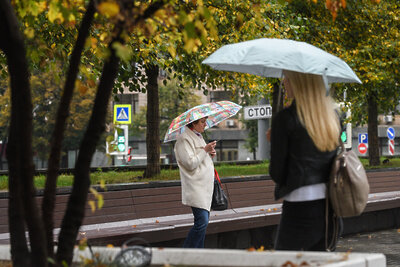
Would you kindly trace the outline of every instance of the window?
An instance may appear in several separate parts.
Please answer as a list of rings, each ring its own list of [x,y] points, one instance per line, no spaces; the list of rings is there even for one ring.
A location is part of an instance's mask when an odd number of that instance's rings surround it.
[[[234,161],[238,159],[238,141],[236,140],[222,140],[218,141],[216,146],[215,148],[217,152],[217,161]]]

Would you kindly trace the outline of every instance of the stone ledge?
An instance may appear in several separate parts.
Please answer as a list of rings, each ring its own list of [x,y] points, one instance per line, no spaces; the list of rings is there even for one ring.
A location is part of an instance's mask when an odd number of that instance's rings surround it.
[[[211,267],[222,266],[238,267],[240,266],[253,267],[263,266],[278,267],[291,263],[295,266],[299,266],[302,264],[305,266],[350,267],[386,267],[386,258],[384,254],[378,253],[353,253],[331,252],[311,252],[289,251],[254,251],[219,249],[193,249],[171,248],[151,248],[151,266],[158,266],[175,265]],[[103,260],[106,259],[110,264],[121,251],[121,248],[92,247],[93,254],[99,254]],[[80,250],[74,249],[74,263],[82,262],[83,259],[91,259],[92,255],[89,249]],[[0,260],[10,260],[10,247],[6,245],[0,245]],[[149,248],[145,249],[149,252]]]

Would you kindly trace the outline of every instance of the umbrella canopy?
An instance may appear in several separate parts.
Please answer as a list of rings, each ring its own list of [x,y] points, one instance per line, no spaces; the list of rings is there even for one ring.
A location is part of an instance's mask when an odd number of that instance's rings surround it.
[[[208,117],[206,121],[206,125],[205,129],[208,129],[233,116],[243,107],[233,102],[227,101],[218,101],[220,102],[215,102],[203,104],[192,108],[183,113],[174,119],[169,127],[165,136],[164,141],[165,142],[176,140],[179,135],[184,132],[185,126],[192,122],[200,119],[204,117]]]
[[[201,63],[211,66],[213,69],[246,73],[267,77],[282,78],[282,70],[286,70],[321,75],[326,79],[328,83],[343,83],[352,82],[361,83],[361,81],[348,65],[343,60],[312,45],[302,42],[285,39],[274,39],[262,38],[223,46],[213,53],[205,60]]]

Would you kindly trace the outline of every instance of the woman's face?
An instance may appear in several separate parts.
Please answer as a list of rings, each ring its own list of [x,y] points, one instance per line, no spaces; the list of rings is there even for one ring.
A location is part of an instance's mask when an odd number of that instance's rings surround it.
[[[208,118],[201,118],[201,119],[194,123],[193,124],[193,130],[195,130],[200,133],[204,132],[204,128],[206,127],[206,119]]]

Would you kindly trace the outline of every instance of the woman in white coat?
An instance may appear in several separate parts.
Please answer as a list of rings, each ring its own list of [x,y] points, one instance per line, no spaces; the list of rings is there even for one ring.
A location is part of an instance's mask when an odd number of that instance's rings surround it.
[[[204,248],[204,242],[209,219],[214,183],[214,167],[212,159],[216,154],[215,147],[216,141],[206,144],[201,134],[205,129],[207,116],[187,125],[185,131],[179,136],[175,145],[175,153],[180,172],[182,195],[182,203],[191,207],[194,217],[194,224],[187,236],[182,247],[189,248]]]

